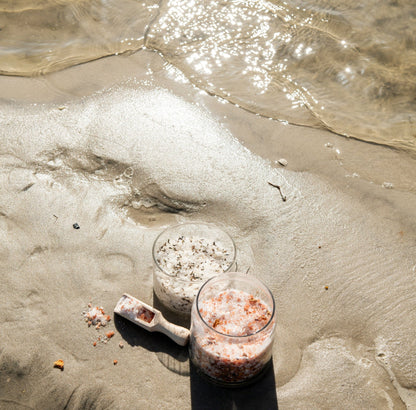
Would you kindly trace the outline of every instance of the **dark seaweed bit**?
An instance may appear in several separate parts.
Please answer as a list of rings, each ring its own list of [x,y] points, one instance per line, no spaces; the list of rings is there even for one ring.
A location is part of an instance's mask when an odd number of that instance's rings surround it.
[[[271,183],[272,182],[268,182],[269,185],[273,187],[278,189],[283,202],[285,202],[287,199],[287,197],[282,193],[281,188],[279,185]]]

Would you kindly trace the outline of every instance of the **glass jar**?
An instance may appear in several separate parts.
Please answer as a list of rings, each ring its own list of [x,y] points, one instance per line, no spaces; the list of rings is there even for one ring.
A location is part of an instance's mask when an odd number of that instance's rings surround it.
[[[269,289],[259,280],[249,275],[235,272],[231,272],[209,280],[200,288],[192,308],[190,344],[189,348],[191,361],[201,373],[215,383],[227,386],[240,386],[257,380],[265,371],[271,361],[273,344],[275,332],[275,304],[273,296]]]
[[[152,251],[154,264],[153,285],[156,296],[164,306],[176,313],[190,315],[192,304],[202,284],[208,279],[229,271],[233,268],[236,258],[236,249],[233,239],[225,232],[213,224],[201,223],[184,223],[167,228],[155,240]]]

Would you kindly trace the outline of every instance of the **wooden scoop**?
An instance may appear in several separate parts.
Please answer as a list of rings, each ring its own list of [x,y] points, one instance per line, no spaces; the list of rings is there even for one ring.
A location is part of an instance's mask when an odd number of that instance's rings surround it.
[[[165,334],[166,335],[179,345],[184,346],[188,343],[190,333],[189,329],[176,325],[166,320],[160,311],[129,295],[125,293],[118,302],[114,310],[114,312],[151,332],[157,331]]]

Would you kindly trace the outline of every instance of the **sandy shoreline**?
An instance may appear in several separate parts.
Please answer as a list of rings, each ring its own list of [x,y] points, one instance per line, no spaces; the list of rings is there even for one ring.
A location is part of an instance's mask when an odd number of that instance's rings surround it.
[[[415,248],[416,160],[389,149],[346,139],[323,131],[285,125],[252,115],[198,91],[176,75],[156,54],[124,56],[122,66],[117,59],[104,59],[48,76],[31,79],[1,77],[0,123],[3,143],[0,152],[1,277],[0,408],[150,408],[250,408],[259,403],[265,408],[411,408],[416,408],[416,315]],[[149,334],[118,318],[107,327],[117,333],[107,344],[91,345],[101,331],[88,328],[81,315],[89,302],[102,306],[110,314],[123,291],[153,304],[151,245],[164,225],[187,220],[215,221],[236,239],[239,266],[267,282],[276,297],[278,329],[272,369],[263,381],[243,391],[228,391],[208,385],[189,366],[186,349],[179,348],[162,335]],[[288,201],[284,202],[269,182],[279,184]],[[64,372],[52,367],[56,359],[65,360]],[[289,161],[286,168],[275,162],[282,157]]]

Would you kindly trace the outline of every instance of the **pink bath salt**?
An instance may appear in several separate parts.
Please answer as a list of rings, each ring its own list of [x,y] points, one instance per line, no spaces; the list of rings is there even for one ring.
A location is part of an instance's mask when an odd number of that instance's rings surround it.
[[[122,300],[118,301],[118,305],[122,314],[129,317],[133,322],[136,318],[149,323],[154,319],[155,313],[148,309],[144,306],[138,301],[133,298],[124,295]]]
[[[220,293],[216,296],[208,300],[205,300],[199,303],[199,310],[204,321],[218,332],[224,334],[232,336],[246,336],[254,334],[266,326],[270,319],[271,313],[267,305],[261,300],[246,292],[233,289],[229,289]]]
[[[138,318],[148,323],[150,323],[153,319],[155,315],[152,311],[149,310],[142,306],[142,307],[139,308],[137,314],[137,318]]]
[[[263,301],[246,292],[234,289],[227,289],[212,298],[198,302],[198,308],[202,318],[212,329],[207,328],[198,321],[193,322],[191,353],[193,362],[209,376],[220,381],[238,383],[248,380],[259,374],[271,359],[273,342],[274,326],[275,322],[272,318],[272,313],[267,304]]]

